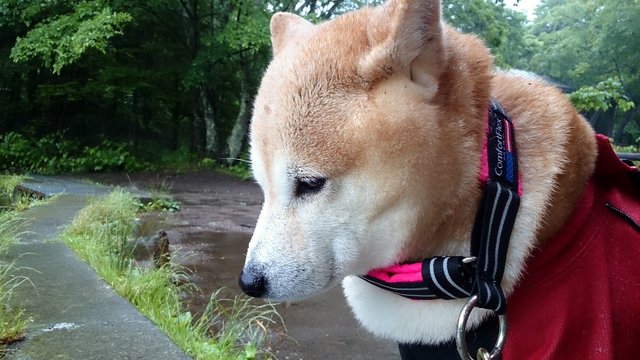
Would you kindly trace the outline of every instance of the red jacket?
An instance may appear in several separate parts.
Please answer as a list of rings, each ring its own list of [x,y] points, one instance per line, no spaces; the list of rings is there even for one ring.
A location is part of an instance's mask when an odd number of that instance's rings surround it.
[[[503,359],[640,359],[640,175],[635,167],[629,167],[619,160],[604,136],[597,136],[599,154],[595,173],[587,185],[575,211],[563,229],[534,254],[526,267],[526,273],[514,293],[508,300],[508,317],[509,329]]]
[[[513,294],[509,297],[507,306],[508,328],[507,340],[502,356],[503,360],[571,360],[575,359],[614,360],[640,359],[640,174],[635,167],[630,167],[621,162],[613,151],[606,137],[597,136],[599,154],[595,173],[588,183],[574,213],[561,231],[535,252],[527,264],[524,275]],[[454,342],[439,345],[400,344],[400,352],[403,360],[448,359],[459,359]],[[495,342],[497,323],[494,318],[467,335],[472,355],[479,345],[489,349]]]

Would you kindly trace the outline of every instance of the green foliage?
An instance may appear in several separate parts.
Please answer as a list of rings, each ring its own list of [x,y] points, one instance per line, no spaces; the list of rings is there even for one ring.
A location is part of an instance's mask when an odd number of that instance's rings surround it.
[[[224,174],[233,176],[241,179],[246,181],[252,179],[253,177],[250,167],[250,162],[244,159],[249,155],[245,153],[241,155],[241,158],[237,159],[233,165],[229,165],[226,162],[222,163],[216,163],[216,161],[210,158],[205,158],[200,161],[199,167],[207,169],[211,169]]]
[[[212,294],[203,314],[195,323],[198,328],[212,330],[216,333],[215,337],[216,343],[224,348],[234,348],[240,339],[245,339],[244,351],[240,352],[235,356],[239,359],[255,359],[259,354],[270,355],[261,348],[268,326],[283,321],[271,303],[265,303],[258,305],[254,305],[252,299],[244,296],[237,296],[232,299],[224,299],[221,295],[224,289],[220,289]],[[205,347],[203,351],[208,353],[207,358],[215,358],[215,353]]]
[[[623,146],[615,145],[614,143],[614,150],[619,153],[638,153],[639,151],[639,149],[637,145],[631,145]]]
[[[13,132],[0,136],[0,170],[23,171],[38,173],[62,173],[93,172],[112,170],[121,170],[130,171],[142,169],[146,166],[136,160],[128,149],[128,145],[107,140],[103,140],[99,146],[86,146],[82,147],[77,143],[66,138],[60,133],[49,134],[34,140]]]
[[[630,137],[633,141],[631,142],[619,142],[622,144],[629,144],[626,146],[635,146],[637,147],[640,142],[640,124],[637,123],[639,122],[629,122],[628,126],[625,127],[624,130],[625,135]],[[637,108],[633,108],[635,109],[631,111],[636,111]],[[632,152],[634,151],[629,151]]]
[[[160,164],[162,164],[162,168],[169,169],[183,169],[190,168],[196,161],[195,155],[190,152],[189,149],[183,147],[175,151],[162,153],[161,158]]]
[[[629,111],[636,105],[624,93],[624,89],[621,83],[611,78],[609,78],[593,86],[585,86],[570,94],[569,98],[579,111],[607,111],[612,107],[616,107],[623,111]]]
[[[264,49],[270,46],[269,23],[269,15],[266,9],[258,7],[261,4],[250,1],[245,1],[236,3],[237,8],[234,10],[237,16],[230,19],[216,38],[216,41],[225,46],[232,51],[239,52],[247,52],[251,55],[255,55]]]
[[[316,22],[365,5],[377,5],[382,0],[357,0],[329,2],[288,0],[281,2],[261,2],[238,0],[204,1],[200,0],[131,2],[96,0],[71,1],[65,0],[47,1],[22,0],[0,3],[0,60],[5,69],[0,78],[0,106],[0,131],[37,134],[65,131],[69,138],[86,138],[88,144],[97,144],[104,138],[120,144],[123,138],[134,145],[126,148],[141,158],[150,158],[163,164],[158,154],[187,152],[188,163],[206,156],[216,163],[230,155],[226,142],[237,122],[246,121],[247,116],[239,116],[241,104],[249,104],[270,56],[269,19],[274,11],[293,11]],[[445,0],[445,11],[460,29],[480,33],[494,49],[501,66],[518,66],[510,62],[528,58],[527,42],[519,40],[523,20],[520,15],[491,0],[475,0],[463,3]],[[107,168],[115,165],[102,160],[95,164],[79,162],[77,168]],[[53,169],[47,158],[39,157],[41,163],[30,167]],[[233,142],[246,142],[246,129]],[[111,159],[117,158],[117,154],[96,154]],[[175,163],[184,163],[174,156]]]
[[[215,168],[218,171],[225,174],[234,176],[246,181],[246,180],[254,179],[248,162],[244,161],[241,161],[233,165],[221,165]]]
[[[124,163],[120,157],[125,150],[137,157],[173,167],[192,166],[205,157],[218,164],[222,158],[237,157],[225,143],[246,143],[246,129],[230,141],[234,127],[246,121],[241,105],[249,104],[270,57],[269,18],[276,11],[291,11],[317,22],[366,5],[377,5],[384,0],[306,1],[186,0],[182,1],[156,0],[137,2],[96,0],[0,1],[0,109],[0,133],[47,134],[63,131],[69,139],[83,139],[83,146],[71,144],[75,158],[83,156],[84,144],[95,146],[107,138],[112,142],[107,153],[102,145],[94,148],[96,160],[85,157],[86,161],[62,166],[68,160],[34,155],[26,162],[10,157],[21,165],[3,165],[7,168],[68,169],[135,168],[125,155]],[[458,29],[480,35],[492,50],[497,65],[502,68],[519,68],[547,76],[568,88],[594,87],[610,78],[618,80],[622,87],[620,94],[637,104],[640,87],[638,40],[640,36],[640,5],[638,0],[542,0],[533,21],[506,6],[503,0],[442,0],[444,18]],[[624,122],[622,112],[631,103],[622,101],[607,121],[615,121],[621,128],[632,128],[639,119],[637,115]],[[607,100],[599,95],[582,94],[580,102],[588,108],[601,109]],[[24,154],[36,141],[15,138],[9,152]]]
[[[614,0],[610,1],[598,0],[543,0],[536,11],[537,17],[532,26],[532,32],[544,45],[544,51],[535,54],[533,61],[533,70],[547,75],[555,79],[578,86],[592,85],[610,78],[617,78],[627,91],[638,84],[637,64],[640,59],[637,46],[640,35],[640,23],[636,20],[640,14],[640,5],[637,0]]]
[[[136,266],[126,245],[132,241],[133,233],[133,221],[140,207],[139,203],[131,195],[117,190],[105,198],[91,204],[77,215],[73,223],[67,228],[62,236],[63,241],[88,263],[120,294],[127,299],[164,332],[181,348],[196,359],[253,359],[257,353],[265,352],[259,347],[265,336],[266,326],[279,317],[271,304],[254,305],[245,297],[224,301],[219,299],[219,292],[213,295],[204,313],[197,319],[182,305],[182,298],[185,292],[197,291],[194,286],[184,285],[177,285],[174,279],[180,276],[183,270],[171,262],[159,268],[140,268]]]
[[[0,214],[0,264],[6,264],[3,260],[11,246],[17,243],[18,237],[24,227],[24,221],[15,212],[3,211]]]
[[[216,163],[215,160],[207,157],[205,157],[200,161],[200,165],[203,167],[208,168],[215,167]]]
[[[0,163],[7,169],[18,169],[25,165],[29,164],[29,160],[25,158],[29,153],[31,147],[30,141],[21,135],[16,133],[11,132],[4,135],[0,135]]]
[[[20,192],[16,192],[15,189],[26,177],[17,175],[0,175],[0,214],[7,211],[11,211],[20,212],[28,209],[31,207],[43,202],[44,200],[37,195]]]
[[[106,54],[109,43],[109,39],[116,35],[121,34],[124,25],[133,19],[127,12],[113,12],[107,4],[97,1],[82,1],[73,3],[70,12],[59,14],[40,22],[23,37],[18,37],[11,53],[11,59],[19,63],[33,59],[40,59],[46,68],[51,68],[54,74],[60,74],[62,68],[79,60],[84,53],[92,49]],[[24,10],[27,13],[34,10],[33,5]]]
[[[10,198],[13,194],[15,187],[19,185],[27,177],[19,175],[0,175],[0,196],[4,197],[8,197]]]
[[[157,197],[152,199],[152,200],[145,204],[140,203],[140,210],[144,212],[161,211],[175,212],[180,211],[180,203],[170,197]]]
[[[536,11],[537,17],[531,27],[531,32],[542,45],[543,51],[537,52],[530,60],[531,70],[547,76],[570,88],[579,88],[571,96],[571,100],[588,115],[592,124],[596,130],[616,139],[618,143],[633,141],[637,137],[639,117],[633,106],[640,100],[640,73],[637,65],[640,61],[640,52],[637,51],[640,37],[640,2],[636,0],[542,0]]]
[[[118,144],[108,140],[103,140],[100,146],[92,147],[85,147],[81,156],[76,159],[76,169],[80,169],[80,171],[90,171],[123,170],[128,171],[139,170],[145,166],[137,162],[128,149],[128,145],[122,143]]]
[[[532,38],[527,36],[526,29],[527,20],[525,15],[521,13],[506,7],[503,1],[483,0],[474,0],[462,1],[444,0],[442,3],[443,15],[448,22],[464,32],[479,35],[491,49],[495,57],[497,65],[508,68],[513,67],[519,68],[527,66],[526,60],[537,50],[538,45]]]
[[[29,318],[25,315],[24,310],[15,304],[11,304],[11,300],[13,293],[17,287],[29,282],[28,278],[21,276],[16,276],[15,273],[18,269],[13,262],[9,262],[5,261],[5,257],[10,246],[16,243],[20,232],[23,229],[24,221],[17,216],[15,212],[0,211],[0,358],[5,354],[5,346],[14,342],[22,340],[25,335],[25,331]]]
[[[21,341],[25,338],[25,331],[30,319],[25,314],[23,309],[18,310],[12,309],[2,309],[0,312],[0,356],[2,356],[6,353],[5,346]],[[11,294],[19,284],[2,283],[0,286],[3,295]],[[0,281],[3,281],[4,274],[0,274]],[[4,296],[0,296],[0,302],[4,301]],[[4,269],[0,269],[1,272]]]

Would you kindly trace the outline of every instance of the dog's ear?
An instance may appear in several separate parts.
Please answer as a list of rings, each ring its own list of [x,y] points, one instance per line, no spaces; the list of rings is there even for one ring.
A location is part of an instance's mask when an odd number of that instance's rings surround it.
[[[272,16],[270,26],[271,38],[274,58],[288,43],[292,43],[302,41],[307,36],[304,36],[313,29],[314,25],[296,14],[279,12]]]
[[[443,28],[441,20],[441,6],[439,0],[391,0],[386,4],[374,9],[369,17],[368,40],[371,49],[361,60],[359,66],[360,75],[369,83],[374,83],[388,77],[395,72],[402,71],[415,82],[427,86],[432,86],[435,77],[439,75],[444,66],[445,56],[443,46]]]

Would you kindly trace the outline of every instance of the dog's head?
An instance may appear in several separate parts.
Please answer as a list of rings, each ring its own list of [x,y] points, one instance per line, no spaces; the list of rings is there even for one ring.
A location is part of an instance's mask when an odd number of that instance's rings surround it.
[[[365,273],[369,270],[416,257],[442,244],[422,240],[433,236],[453,210],[448,204],[464,203],[460,189],[471,188],[475,181],[475,167],[479,161],[473,149],[478,148],[483,125],[469,126],[463,120],[470,117],[479,118],[489,96],[459,80],[448,68],[468,65],[454,62],[456,56],[445,49],[446,31],[441,22],[439,1],[413,0],[393,0],[383,6],[362,9],[316,26],[292,14],[278,13],[272,17],[271,30],[274,57],[265,74],[256,99],[251,127],[251,157],[254,176],[264,191],[265,200],[248,252],[240,283],[247,294],[281,300],[307,297],[336,284],[346,275]],[[483,98],[481,107],[457,102],[460,94]],[[490,58],[484,53],[475,64],[488,73]]]

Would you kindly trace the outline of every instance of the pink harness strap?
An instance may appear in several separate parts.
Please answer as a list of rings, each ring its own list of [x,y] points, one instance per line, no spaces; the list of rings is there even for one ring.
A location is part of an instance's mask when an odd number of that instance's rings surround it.
[[[422,262],[418,263],[411,263],[395,265],[380,269],[371,270],[367,275],[371,276],[380,280],[390,283],[419,282],[423,282],[422,269]]]

